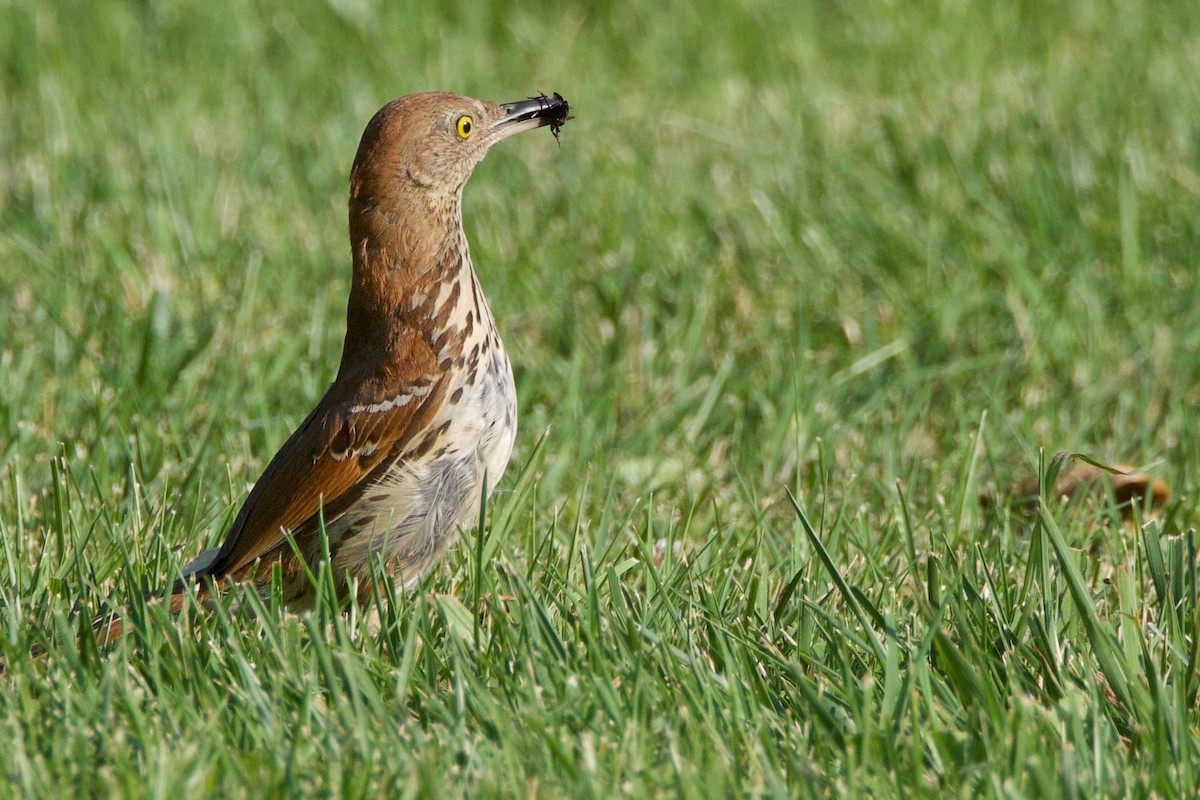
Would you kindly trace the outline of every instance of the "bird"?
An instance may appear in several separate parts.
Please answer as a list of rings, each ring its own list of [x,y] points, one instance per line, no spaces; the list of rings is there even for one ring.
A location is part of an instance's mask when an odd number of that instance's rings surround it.
[[[245,586],[265,597],[276,590],[287,608],[301,611],[314,605],[316,590],[311,576],[324,558],[339,596],[368,600],[379,563],[399,586],[412,586],[450,547],[461,529],[478,523],[483,498],[505,473],[517,431],[517,399],[511,365],[471,259],[462,219],[462,191],[477,164],[493,146],[512,135],[549,125],[554,135],[571,116],[569,103],[557,94],[500,104],[442,91],[405,95],[380,108],[365,127],[350,173],[349,224],[352,269],[343,348],[336,376],[313,410],[284,443],[250,491],[219,547],[207,550],[186,566],[166,597],[173,612],[183,608],[185,593],[194,587],[203,602],[234,586]],[[120,613],[110,613],[92,620],[101,644],[125,633]]]

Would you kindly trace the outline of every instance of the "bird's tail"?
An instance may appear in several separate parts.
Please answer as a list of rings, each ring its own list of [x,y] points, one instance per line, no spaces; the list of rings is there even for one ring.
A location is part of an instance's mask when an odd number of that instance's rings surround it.
[[[112,611],[100,614],[93,618],[91,625],[97,645],[103,647],[117,641],[125,635],[127,630],[120,612]]]
[[[90,623],[97,646],[104,647],[122,639],[130,630],[126,624],[124,612],[120,610],[113,610],[96,615]],[[170,594],[158,593],[147,595],[144,599],[147,604],[161,602],[165,604],[170,615],[179,615],[186,604],[185,595],[186,588],[181,582],[173,587]]]
[[[103,648],[116,642],[133,630],[126,622],[126,610],[109,610],[92,617],[90,627],[97,647]],[[171,594],[159,593],[148,595],[145,599],[146,603],[164,602],[172,615],[180,614],[186,603],[185,593],[186,589],[182,582],[172,588]],[[44,661],[51,655],[43,646],[36,644],[30,648],[29,657],[31,661]],[[0,658],[0,677],[8,671],[8,665]],[[77,646],[82,643],[82,639],[77,639]]]

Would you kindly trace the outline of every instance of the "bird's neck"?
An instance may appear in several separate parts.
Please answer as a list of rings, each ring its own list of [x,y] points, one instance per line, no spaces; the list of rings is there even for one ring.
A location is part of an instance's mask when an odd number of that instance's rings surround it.
[[[394,353],[392,346],[399,338],[430,328],[429,322],[441,310],[436,307],[440,289],[460,276],[474,278],[469,252],[462,225],[461,192],[445,198],[419,194],[409,198],[389,198],[387,205],[351,202],[350,233],[353,258],[353,276],[347,311],[347,329],[339,375],[384,361]]]

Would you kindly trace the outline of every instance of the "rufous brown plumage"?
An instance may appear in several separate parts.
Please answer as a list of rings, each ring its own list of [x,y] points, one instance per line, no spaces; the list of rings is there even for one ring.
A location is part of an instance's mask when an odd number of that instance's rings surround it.
[[[276,571],[282,574],[283,600],[299,610],[313,602],[313,587],[308,574],[324,556],[323,528],[338,591],[367,596],[374,559],[404,584],[411,584],[445,552],[460,528],[477,522],[482,497],[504,474],[516,433],[516,396],[510,364],[472,263],[462,223],[462,191],[475,166],[493,145],[510,135],[550,124],[554,133],[569,117],[569,104],[558,95],[502,104],[446,93],[405,96],[386,105],[368,122],[350,176],[349,229],[353,268],[343,352],[336,378],[310,414],[284,444],[254,486],[220,547],[206,552],[189,565],[168,599],[174,610],[182,606],[182,593],[195,584],[203,598],[234,583],[248,583],[265,594]],[[101,640],[111,640],[123,632],[119,614],[96,620]]]

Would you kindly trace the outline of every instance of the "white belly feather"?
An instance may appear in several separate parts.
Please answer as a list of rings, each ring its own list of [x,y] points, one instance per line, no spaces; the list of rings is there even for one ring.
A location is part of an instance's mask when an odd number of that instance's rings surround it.
[[[511,368],[504,352],[493,349],[471,386],[462,379],[463,396],[429,424],[432,430],[449,418],[454,420],[430,451],[438,455],[401,463],[364,492],[362,501],[328,528],[330,543],[339,541],[346,530],[363,526],[361,534],[346,538],[334,556],[335,571],[360,569],[373,560],[381,559],[405,585],[412,585],[445,551],[457,536],[458,529],[477,526],[485,482],[489,496],[501,479],[510,458],[516,431],[516,394]],[[457,388],[450,386],[447,396]]]

